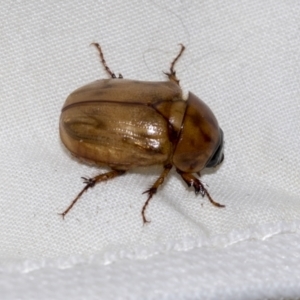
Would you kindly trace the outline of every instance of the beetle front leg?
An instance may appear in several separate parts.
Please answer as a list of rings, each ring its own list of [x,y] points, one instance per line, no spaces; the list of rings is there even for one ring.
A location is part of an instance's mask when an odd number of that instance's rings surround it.
[[[193,174],[189,173],[185,173],[177,169],[177,171],[181,176],[182,178],[186,183],[189,187],[193,186],[196,194],[200,193],[202,196],[203,197],[206,195],[211,203],[216,206],[219,207],[225,207],[225,205],[223,205],[213,200],[207,190],[198,178],[196,178]]]
[[[60,215],[64,218],[65,216],[72,208],[82,195],[82,194],[90,188],[94,187],[96,185],[95,184],[112,179],[125,173],[125,171],[121,170],[112,170],[112,171],[102,174],[96,176],[92,178],[88,178],[82,177],[83,180],[84,178],[84,182],[86,185],[77,196],[71,203],[63,213],[59,213],[59,215]]]
[[[151,222],[147,220],[145,216],[145,211],[152,197],[157,191],[158,187],[164,182],[164,180],[167,176],[172,167],[172,165],[170,164],[164,166],[164,169],[162,173],[152,186],[152,187],[145,191],[143,194],[148,193],[148,198],[145,203],[143,207],[141,212],[144,224],[149,223]]]
[[[100,46],[98,43],[91,43],[91,45],[95,46],[99,53],[101,62],[104,67],[105,71],[108,73],[111,78],[115,79],[117,78],[116,76],[114,72],[112,72],[106,63],[105,58],[104,60],[104,55]],[[119,73],[119,77],[118,78],[121,79],[123,78],[122,74]]]

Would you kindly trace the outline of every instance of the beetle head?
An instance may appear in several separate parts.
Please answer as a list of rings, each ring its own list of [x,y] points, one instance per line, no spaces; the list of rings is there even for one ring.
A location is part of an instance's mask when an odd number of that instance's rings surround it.
[[[223,136],[224,136],[223,132],[221,128],[219,128],[219,143],[216,149],[216,150],[212,156],[209,160],[206,165],[206,169],[207,168],[215,167],[222,163],[223,159],[224,161],[224,156],[223,145],[224,147]]]

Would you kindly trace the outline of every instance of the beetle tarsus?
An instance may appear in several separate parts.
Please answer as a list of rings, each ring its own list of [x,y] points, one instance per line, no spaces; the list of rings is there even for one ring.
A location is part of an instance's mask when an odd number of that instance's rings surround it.
[[[65,212],[63,213],[58,213],[58,215],[62,216],[63,220],[64,220],[66,213]]]
[[[219,203],[213,200],[206,188],[204,186],[202,182],[192,174],[190,173],[185,173],[177,169],[177,171],[181,176],[182,178],[186,183],[189,187],[192,186],[194,187],[195,191],[196,194],[200,193],[203,198],[206,195],[209,200],[214,206],[221,207],[225,207],[225,205]]]
[[[63,213],[59,213],[63,218],[64,219],[66,215],[72,208],[78,200],[82,195],[84,192],[88,190],[88,188],[93,187],[88,184],[86,184],[86,185],[77,196],[71,203]]]
[[[104,58],[104,55],[100,46],[98,43],[91,43],[91,45],[95,46],[99,53],[101,62],[105,70],[109,75],[111,78],[115,79],[117,78],[114,72],[112,72],[110,68],[108,66]],[[121,74],[120,73],[119,76],[120,79],[124,77]]]
[[[144,205],[141,212],[143,221],[143,225],[148,224],[146,223],[150,223],[151,222],[147,220],[145,214],[146,207],[147,207],[153,195],[156,193],[157,189],[158,188],[151,188],[149,189],[144,192],[143,193],[143,194],[148,193],[148,198],[144,204]]]
[[[173,61],[172,62],[170,68],[170,72],[164,72],[165,75],[167,75],[170,81],[174,81],[175,82],[179,85],[179,81],[177,77],[176,76],[176,70],[175,72],[174,67],[176,63],[181,56],[185,49],[185,46],[182,44],[178,44],[181,46],[181,50],[180,51]]]
[[[172,167],[173,166],[169,163],[164,166],[164,169],[162,173],[152,186],[147,190],[144,192],[143,193],[143,194],[148,193],[149,196],[142,209],[142,213],[143,223],[150,223],[148,222],[145,216],[145,211],[152,197],[157,191],[158,187],[163,183],[165,178],[166,178]]]
[[[219,203],[213,200],[209,193],[208,193],[207,189],[206,189],[203,187],[204,190],[206,195],[211,203],[215,206],[218,207],[222,208],[226,206],[224,205]]]
[[[63,218],[64,220],[65,215],[69,212],[79,199],[85,191],[86,191],[90,188],[94,187],[96,183],[97,183],[111,179],[115,178],[115,177],[123,174],[126,172],[123,170],[112,170],[112,171],[98,175],[92,178],[90,178],[82,177],[82,178],[84,181],[85,186],[77,196],[71,203],[63,213],[59,213]]]
[[[184,45],[180,43],[179,45],[181,46],[181,50],[180,51],[171,64],[170,68],[170,72],[171,74],[174,73],[175,75],[174,67],[176,63],[184,51],[185,50],[185,46]]]
[[[147,190],[143,192],[143,194],[148,193],[148,198],[144,204],[144,205],[141,212],[143,220],[143,224],[145,225],[146,224],[151,222],[147,220],[145,216],[146,207],[147,207],[150,201],[153,196],[157,191],[157,188],[156,187],[152,187]]]

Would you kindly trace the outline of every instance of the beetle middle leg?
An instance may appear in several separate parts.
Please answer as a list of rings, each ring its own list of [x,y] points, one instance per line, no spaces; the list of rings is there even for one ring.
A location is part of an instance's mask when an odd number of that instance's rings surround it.
[[[180,44],[181,48],[180,52],[178,54],[172,62],[170,67],[170,71],[169,73],[165,73],[163,74],[167,75],[170,81],[175,81],[179,86],[179,81],[177,77],[176,76],[176,70],[175,72],[174,67],[176,63],[181,56],[185,49],[185,46],[182,44]]]
[[[104,67],[106,72],[108,73],[111,78],[115,79],[117,78],[115,74],[115,73],[111,71],[111,70],[108,66],[104,58],[104,55],[100,46],[98,43],[91,43],[91,45],[95,46],[99,53],[101,62]],[[123,78],[122,73],[121,75],[120,73],[118,78],[121,79]]]
[[[151,222],[147,220],[145,216],[145,211],[152,197],[157,191],[158,187],[163,183],[165,178],[166,178],[172,167],[172,165],[170,164],[164,166],[164,169],[162,173],[152,186],[142,194],[148,193],[148,198],[144,204],[144,205],[141,212],[144,224]]]
[[[189,187],[193,186],[196,194],[200,193],[203,198],[206,195],[210,202],[214,205],[218,207],[225,207],[225,205],[219,203],[213,200],[206,188],[204,186],[199,179],[194,176],[193,174],[189,173],[185,173],[177,169],[177,171],[181,176],[182,178],[186,183]]]
[[[112,171],[98,175],[92,178],[88,178],[82,177],[83,180],[86,185],[77,196],[71,203],[64,212],[59,214],[60,216],[61,214],[64,219],[65,216],[72,208],[82,195],[85,192],[90,188],[94,187],[96,185],[95,184],[109,180],[121,175],[125,173],[125,171],[121,170],[112,170]]]

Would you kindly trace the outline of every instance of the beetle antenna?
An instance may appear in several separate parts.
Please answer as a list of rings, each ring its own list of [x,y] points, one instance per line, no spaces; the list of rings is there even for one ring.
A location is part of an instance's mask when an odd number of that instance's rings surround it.
[[[111,71],[106,62],[104,58],[104,55],[100,46],[98,43],[91,43],[92,46],[95,46],[99,53],[101,62],[104,67],[105,71],[109,74],[110,77],[114,79],[117,78],[114,72]],[[123,78],[121,74],[119,74],[119,78]]]
[[[165,75],[167,75],[170,81],[175,81],[179,86],[179,81],[177,77],[176,76],[176,70],[175,72],[174,67],[176,63],[181,56],[185,49],[185,47],[184,45],[180,43],[181,49],[177,56],[175,58],[172,62],[170,68],[170,72],[168,73],[164,72]]]

